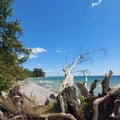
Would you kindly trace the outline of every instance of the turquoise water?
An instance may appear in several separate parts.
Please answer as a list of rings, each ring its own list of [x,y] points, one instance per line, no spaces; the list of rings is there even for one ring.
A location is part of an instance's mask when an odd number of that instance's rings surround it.
[[[64,79],[64,77],[62,76],[57,77],[59,76],[57,76],[53,76],[55,77],[50,77],[38,78],[40,77],[36,78],[29,78],[25,80],[29,81],[34,82],[41,86],[52,89],[56,91],[58,90],[61,83]],[[101,86],[100,88],[101,82],[104,78],[104,76],[88,76],[88,87],[89,89],[91,84],[95,79],[99,79],[100,80],[97,84],[97,86],[95,90],[94,91],[95,93],[99,93],[97,92],[101,93]],[[120,76],[112,76],[110,80],[110,86],[112,86],[112,87],[116,85],[120,84]],[[82,76],[74,76],[74,81],[81,82],[81,83],[86,79]]]

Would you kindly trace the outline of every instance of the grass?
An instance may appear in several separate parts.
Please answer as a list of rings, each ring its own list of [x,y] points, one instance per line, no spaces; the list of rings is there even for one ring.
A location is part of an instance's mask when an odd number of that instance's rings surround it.
[[[23,108],[25,113],[30,114],[37,114],[41,115],[44,114],[55,113],[59,112],[59,109],[57,103],[58,102],[52,101],[50,105],[39,106],[35,106],[35,104],[30,101],[26,99],[25,101],[24,99]]]
[[[26,115],[31,115],[29,116],[33,115],[37,116],[42,115],[55,113],[59,113],[60,112],[59,109],[58,105],[56,101],[52,101],[50,105],[39,106],[35,106],[35,104],[31,101],[25,98],[23,104],[23,116],[25,120],[27,120],[26,117]],[[4,113],[5,117],[9,118],[9,119],[13,117],[17,111],[17,107],[13,104],[11,99],[5,99],[0,97],[0,110]]]
[[[14,114],[17,110],[17,109],[10,99],[8,100],[9,99],[0,98],[0,106],[2,106],[6,108],[12,112],[14,112]]]

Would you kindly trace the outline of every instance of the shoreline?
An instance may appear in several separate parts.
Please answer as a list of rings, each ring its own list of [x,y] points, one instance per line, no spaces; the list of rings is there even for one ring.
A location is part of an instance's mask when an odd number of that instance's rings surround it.
[[[38,105],[42,106],[40,105],[45,105],[46,100],[47,100],[51,101],[52,99],[51,100],[50,95],[56,95],[55,89],[54,91],[50,89],[44,88],[44,87],[39,85],[36,83],[28,81],[18,81],[17,86],[18,84],[20,88],[20,92],[24,95],[29,99],[35,103],[35,105],[40,106]]]

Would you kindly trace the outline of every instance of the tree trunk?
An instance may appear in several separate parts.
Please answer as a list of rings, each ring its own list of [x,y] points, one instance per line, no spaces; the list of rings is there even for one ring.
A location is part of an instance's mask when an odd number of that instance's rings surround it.
[[[73,115],[77,120],[85,120],[83,112],[81,111],[79,102],[77,101],[76,90],[74,86],[70,86],[72,87],[68,87],[63,90],[61,94],[61,95],[63,98],[63,102],[59,102],[61,101],[60,98],[62,97],[58,97],[58,102],[61,109],[61,105],[63,109],[64,107],[65,113],[69,113]],[[62,110],[61,112],[63,112]]]
[[[60,92],[58,96],[57,95],[57,100],[60,107],[60,111],[63,113],[65,113],[65,106],[64,108],[65,105],[64,104],[63,97]]]
[[[111,70],[110,70],[107,76],[107,73],[103,81],[102,82],[102,96],[106,95],[107,93],[110,89],[110,79],[112,75],[113,74]]]
[[[106,120],[110,118],[111,114],[115,112],[115,106],[114,108],[115,104],[115,101],[119,99],[120,99],[120,95],[119,97],[120,93],[120,84],[117,86],[116,86],[110,90],[107,94],[108,95],[103,96],[105,97],[98,98],[93,102],[93,106],[94,112],[92,120]]]

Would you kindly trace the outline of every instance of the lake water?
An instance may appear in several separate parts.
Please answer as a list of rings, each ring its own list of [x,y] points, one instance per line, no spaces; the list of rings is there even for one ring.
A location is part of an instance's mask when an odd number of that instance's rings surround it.
[[[34,82],[41,86],[46,87],[44,88],[49,88],[57,91],[58,90],[61,83],[64,79],[66,77],[61,76],[57,77],[59,76],[54,76],[52,77],[48,77],[40,78],[42,77],[34,78],[29,78],[25,80],[27,81]],[[104,76],[88,76],[88,87],[89,89],[91,84],[95,79],[99,79],[100,80],[97,84],[97,86],[95,90],[93,91],[96,93],[101,93],[101,86],[100,88],[101,82],[104,78]],[[112,76],[110,80],[110,86],[112,87],[117,85],[120,84],[120,76]],[[81,76],[74,76],[74,81],[80,82],[82,83],[85,79],[85,77]]]

